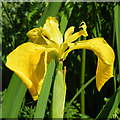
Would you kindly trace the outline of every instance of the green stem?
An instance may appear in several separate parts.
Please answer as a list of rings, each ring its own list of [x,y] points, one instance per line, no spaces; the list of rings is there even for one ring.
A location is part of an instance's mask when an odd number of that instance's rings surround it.
[[[116,74],[115,70],[116,71],[114,68],[114,92],[116,92],[116,79],[115,72]]]
[[[83,90],[97,77],[95,76],[93,77],[81,88],[80,89],[74,96],[70,101],[68,105],[66,106],[65,111],[67,111],[67,110],[75,99],[76,99]]]
[[[86,51],[87,50],[83,49],[82,54],[82,60],[81,73],[81,79],[80,83],[81,89],[84,85],[85,79],[85,63],[86,55]],[[81,114],[85,114],[85,93],[84,89],[81,93],[80,98],[80,102],[81,108],[80,106]]]
[[[63,71],[63,61],[60,61],[58,65],[57,66],[57,70],[64,72]]]
[[[114,49],[115,41],[115,23],[113,21],[113,41],[112,46]],[[114,66],[114,92],[116,92],[116,78],[115,74],[116,72],[115,73],[116,69]]]
[[[66,88],[65,77],[66,73],[66,69],[65,67],[63,72],[63,61],[60,61],[57,66],[56,74],[53,88],[53,92],[52,103],[52,118],[59,118],[63,119],[64,112],[64,108],[66,93]]]
[[[114,49],[115,41],[115,23],[113,23],[113,41],[112,46]]]

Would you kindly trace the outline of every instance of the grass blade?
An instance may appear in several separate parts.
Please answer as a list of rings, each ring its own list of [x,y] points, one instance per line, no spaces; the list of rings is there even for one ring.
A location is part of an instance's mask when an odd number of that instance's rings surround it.
[[[72,11],[74,7],[75,3],[74,5],[74,2],[66,2],[65,5],[64,9],[63,7],[64,11],[63,9],[61,16],[60,29],[61,33],[63,34],[66,28],[70,17],[72,13]],[[66,12],[67,10],[67,14]]]
[[[48,64],[47,74],[46,74],[44,82],[42,88],[41,92],[39,96],[37,104],[36,109],[34,116],[34,118],[44,118],[44,116],[46,108],[49,95],[51,86],[52,80],[54,74],[55,66],[55,61],[53,61],[55,60],[51,61],[49,65]]]
[[[111,118],[113,114],[117,108],[120,102],[120,86],[112,96],[110,99],[105,105],[96,118],[97,120],[101,119],[100,120],[104,118],[104,119]]]
[[[120,31],[120,21],[119,23],[120,19],[120,6],[118,3],[117,5],[114,9],[114,21],[116,34],[116,38],[117,50],[118,60],[119,72],[120,73],[120,33],[119,35]],[[120,77],[120,75],[119,73],[119,77]]]
[[[62,3],[63,2],[49,2],[49,3],[43,14],[36,27],[44,26],[43,25],[44,23],[47,18],[47,17],[52,16],[52,17],[56,17],[57,14],[59,10]]]
[[[11,79],[8,89],[7,89],[4,98],[3,96],[2,107],[2,117],[5,118],[17,118],[19,113],[19,108],[20,110],[21,104],[22,102],[24,97],[27,90],[27,88],[20,78],[14,73]]]

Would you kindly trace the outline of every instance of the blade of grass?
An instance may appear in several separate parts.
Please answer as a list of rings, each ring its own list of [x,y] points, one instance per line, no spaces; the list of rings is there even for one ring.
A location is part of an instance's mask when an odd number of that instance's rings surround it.
[[[120,21],[119,23],[120,19],[120,5],[118,4],[117,4],[114,9],[114,20],[116,35],[116,39],[117,49],[117,53],[118,57],[117,55],[118,59],[118,63],[119,69],[118,67],[119,71],[119,78],[120,76],[120,33],[119,35],[120,31]],[[119,80],[119,82],[120,82],[120,81]]]
[[[48,64],[47,74],[46,74],[44,82],[42,88],[41,92],[39,96],[37,104],[36,109],[34,116],[34,120],[36,118],[44,118],[44,116],[46,108],[49,95],[51,86],[52,80],[54,74],[55,66],[55,61],[53,61],[55,60],[51,61],[49,65]]]
[[[115,28],[115,21],[113,24],[113,41],[112,45],[113,49],[115,45],[115,31],[116,33]],[[116,68],[114,64],[114,92],[116,92],[116,70],[117,66]]]
[[[59,10],[62,3],[63,2],[49,2],[48,5],[43,14],[36,27],[44,26],[43,25],[44,23],[47,18],[47,17],[52,16],[52,17],[56,17],[57,14]]]
[[[65,6],[63,9],[61,16],[60,29],[60,30],[63,35],[66,28],[70,17],[72,13],[72,11],[74,7],[75,3],[74,5],[74,2],[67,2],[66,1]]]
[[[90,83],[97,77],[95,76],[93,77],[81,88],[80,89],[74,96],[70,101],[68,105],[66,106],[65,111],[67,110],[72,103],[78,96]]]
[[[101,22],[100,15],[99,15],[97,3],[95,1],[94,4],[96,12],[96,18],[97,20],[96,25],[93,30],[93,33],[95,37],[101,37],[101,27],[102,29]]]
[[[2,114],[3,118],[17,118],[18,116],[19,110],[21,106],[21,104],[27,90],[27,88],[23,83],[21,79],[14,73],[12,77],[9,85],[4,97],[3,96],[2,107]]]
[[[117,108],[120,103],[120,86],[112,96],[110,99],[105,105],[96,118],[97,120],[101,119],[100,120],[104,118],[105,119],[111,118],[113,114]]]

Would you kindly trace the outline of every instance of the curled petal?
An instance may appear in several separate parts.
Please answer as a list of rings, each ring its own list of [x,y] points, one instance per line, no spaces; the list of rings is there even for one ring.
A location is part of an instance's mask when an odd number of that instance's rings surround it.
[[[38,40],[39,36],[38,35],[38,28],[35,28],[33,29],[26,33],[28,34],[25,34],[29,37],[30,41],[32,41],[34,43]]]
[[[74,31],[75,27],[73,26],[71,26],[71,27],[67,29],[65,33],[64,40],[66,40],[71,34],[72,36],[72,34]]]
[[[79,25],[82,25],[78,28],[82,28],[82,30],[73,34],[72,34],[74,31],[74,26],[71,27],[67,29],[67,31],[65,33],[65,40],[63,44],[61,44],[61,53],[62,53],[69,47],[69,43],[70,44],[79,38],[81,36],[85,36],[83,37],[88,36],[86,29],[87,27],[85,23],[86,22],[83,22]]]
[[[44,30],[40,27],[41,28],[35,28],[31,30],[26,34],[30,40],[31,41],[34,43],[47,46],[48,44],[48,47],[52,47],[56,45],[52,40],[51,42],[48,38],[47,40],[48,36],[47,33],[43,33],[46,31],[42,31]],[[44,34],[45,34],[45,35],[44,36]],[[46,37],[47,37],[47,38],[46,39]]]
[[[96,85],[99,92],[100,90],[105,83],[109,79],[113,76],[113,65],[115,57],[114,51],[113,50],[107,43],[103,38],[95,38],[93,39],[81,41],[74,43],[72,43],[69,45],[70,47],[67,51],[63,53],[63,59],[65,59],[69,52],[75,49],[87,49],[91,50],[97,55],[98,59],[97,69],[96,74]]]
[[[54,41],[56,43],[60,46],[60,45],[63,41],[62,35],[58,27],[58,21],[54,18],[56,17],[48,17],[43,27],[43,32],[45,33],[44,36],[47,36],[49,39],[50,40]]]
[[[25,84],[29,90],[34,100],[37,100],[38,98],[38,96],[41,90],[44,79],[47,69],[47,55],[46,48],[40,46],[33,43],[27,42],[29,43],[25,43],[19,46],[7,56],[7,59],[6,66],[17,74],[22,80]]]
[[[82,30],[73,34],[68,34],[70,35],[66,37],[68,38],[64,41],[67,43],[69,42],[69,43],[73,42],[79,38],[79,37],[83,35],[84,36],[88,36],[86,29],[87,27],[85,23],[86,22],[83,22],[79,25],[82,25],[78,28],[82,28]],[[72,33],[73,32],[73,28],[71,28],[66,31],[67,32]],[[67,33],[66,32],[66,34],[67,34]]]
[[[81,21],[79,28],[82,28],[85,33],[84,32],[83,36],[88,36],[87,31],[86,32],[87,27],[86,23],[83,21],[82,23]]]

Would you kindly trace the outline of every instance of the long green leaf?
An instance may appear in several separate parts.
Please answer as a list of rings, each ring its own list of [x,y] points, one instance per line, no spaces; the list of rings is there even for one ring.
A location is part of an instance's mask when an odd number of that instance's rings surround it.
[[[72,13],[72,11],[74,7],[75,3],[74,5],[74,2],[67,2],[66,1],[65,6],[63,9],[61,16],[60,29],[61,33],[63,34],[66,28],[70,17]],[[67,10],[67,14],[66,12]]]
[[[100,120],[104,118],[105,119],[111,118],[113,114],[117,108],[120,103],[120,86],[112,96],[110,99],[105,105],[96,118],[97,120],[101,119]]]
[[[49,2],[49,3],[43,14],[36,27],[44,26],[43,25],[44,23],[47,18],[47,17],[52,16],[52,17],[56,17],[57,14],[60,8],[61,4],[61,2]]]
[[[114,21],[116,34],[116,38],[117,50],[118,59],[119,73],[120,73],[120,6],[118,3],[117,5],[114,9]],[[120,78],[120,74],[119,75]]]
[[[46,108],[49,95],[51,86],[52,80],[54,74],[55,66],[55,61],[54,60],[52,61],[51,62],[48,66],[47,73],[45,77],[45,78],[42,88],[41,92],[39,96],[37,104],[36,109],[34,116],[34,118],[44,118],[44,116]]]
[[[21,104],[27,90],[27,88],[23,83],[21,79],[14,73],[11,79],[11,81],[7,90],[4,97],[3,96],[2,111],[2,117],[5,118],[17,118],[18,116],[19,110],[21,106]]]
[[[52,107],[52,118],[63,118],[64,112],[64,107],[66,92],[66,85],[64,77],[63,70],[62,71],[63,67],[63,62],[60,62],[57,68],[57,71],[54,83],[53,92]]]

